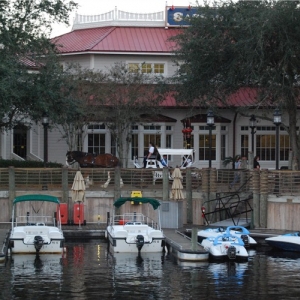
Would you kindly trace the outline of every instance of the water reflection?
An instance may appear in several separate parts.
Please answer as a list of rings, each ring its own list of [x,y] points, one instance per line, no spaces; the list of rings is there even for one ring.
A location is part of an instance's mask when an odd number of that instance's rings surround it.
[[[43,255],[37,258],[33,255],[15,255],[0,268],[1,299],[74,299],[78,300],[91,299],[143,299],[151,299],[155,300],[166,299],[196,299],[200,298],[209,299],[265,299],[269,297],[276,299],[292,299],[298,297],[300,277],[299,273],[300,263],[300,256],[294,253],[254,250],[247,262],[237,262],[227,261],[218,263],[214,262],[185,262],[179,261],[170,254],[154,253],[142,253],[141,255],[120,253],[110,254],[104,241],[95,240],[87,242],[80,242],[76,241],[66,243],[67,253],[65,257],[57,255]]]
[[[113,253],[115,254],[108,253],[111,255],[114,262],[114,267],[113,271],[115,276],[119,276],[130,275],[131,277],[152,276],[158,278],[162,278],[162,265],[164,262],[165,256],[161,253],[144,253],[140,254],[128,253]]]
[[[35,277],[41,279],[41,275],[45,279],[50,280],[59,281],[62,273],[62,254],[48,254],[37,256],[33,254],[29,254],[23,255],[24,254],[19,254],[13,256],[10,261],[13,281],[18,281],[21,277],[23,281],[27,279],[31,280]]]

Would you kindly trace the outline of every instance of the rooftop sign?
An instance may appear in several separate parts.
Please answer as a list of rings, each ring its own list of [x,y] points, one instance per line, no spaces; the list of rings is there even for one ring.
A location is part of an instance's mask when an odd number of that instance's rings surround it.
[[[172,5],[173,6],[167,6],[166,9],[166,27],[173,27],[188,26],[190,25],[188,19],[192,17],[197,15],[197,8],[192,8],[191,6],[185,7],[176,7]]]

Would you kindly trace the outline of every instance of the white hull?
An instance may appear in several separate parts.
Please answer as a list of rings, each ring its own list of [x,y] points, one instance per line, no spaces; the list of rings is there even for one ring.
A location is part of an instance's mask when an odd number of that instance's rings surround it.
[[[289,251],[300,252],[300,237],[298,232],[294,232],[296,233],[293,233],[267,238],[264,240],[271,246],[282,250]]]
[[[219,259],[225,259],[227,258],[231,260],[240,259],[245,260],[243,259],[248,259],[249,256],[247,251],[243,245],[241,243],[243,242],[237,237],[227,238],[228,239],[226,242],[226,238],[221,237],[217,237],[213,237],[204,239],[201,243],[205,250],[207,250],[212,258]]]
[[[114,206],[118,208],[124,204],[130,202],[131,205],[139,205],[138,209],[147,208],[144,206],[140,206],[141,204],[151,206],[155,211],[157,208],[157,219],[155,220],[147,216],[140,212],[128,212],[121,215],[117,215],[113,214],[112,218],[109,219],[109,223],[105,233],[109,243],[109,248],[112,253],[134,253],[138,254],[147,253],[158,253],[163,251],[165,244],[165,238],[161,228],[160,217],[160,212],[159,207],[161,203],[157,200],[152,198],[134,197],[121,197],[114,202]]]
[[[257,243],[249,234],[249,232],[246,228],[239,226],[235,227],[230,225],[229,230],[221,228],[209,228],[201,230],[198,231],[198,237],[200,240],[201,243],[203,239],[210,237],[216,237],[226,232],[230,234],[230,235],[237,236],[241,238],[242,235],[246,235],[248,240],[248,243],[250,247],[254,247],[258,244]],[[235,230],[233,229],[236,228],[242,228],[243,231]]]
[[[154,253],[158,253],[163,251],[165,239],[162,230],[156,230],[151,227],[147,225],[141,224],[143,225],[118,225],[108,226],[106,232],[110,245],[110,251],[116,253],[139,253],[139,250],[137,244],[137,236],[143,236],[144,240],[144,244],[141,248],[140,253]]]
[[[34,194],[30,195],[24,195],[16,197],[13,202],[12,219],[12,226],[10,234],[8,247],[11,254],[60,254],[64,252],[64,236],[61,227],[60,203],[57,197],[47,195]],[[58,217],[57,221],[53,216],[44,214],[41,209],[44,203],[47,203],[43,206],[49,206],[48,209],[49,215],[53,208],[50,206],[55,206]],[[18,204],[18,210],[15,208]],[[21,214],[17,216],[17,212]]]
[[[64,237],[62,231],[56,227],[50,226],[17,226],[12,229],[9,239],[9,245],[12,254],[35,254],[37,251],[35,247],[34,240],[36,236],[40,236],[43,240],[41,248],[38,252],[41,254],[56,254],[63,253],[64,249]]]

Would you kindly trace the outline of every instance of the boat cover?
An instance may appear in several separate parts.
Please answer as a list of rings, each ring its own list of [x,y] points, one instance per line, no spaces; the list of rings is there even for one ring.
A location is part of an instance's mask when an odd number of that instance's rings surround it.
[[[132,201],[138,204],[140,203],[140,202],[144,204],[148,203],[152,205],[154,210],[158,208],[160,206],[160,202],[157,200],[152,198],[138,197],[121,197],[114,202],[114,206],[118,208],[128,201]]]
[[[52,202],[58,204],[60,204],[60,202],[58,198],[50,195],[38,194],[28,194],[30,195],[25,195],[19,196],[14,199],[13,204],[15,204],[19,202],[30,201],[41,201]]]

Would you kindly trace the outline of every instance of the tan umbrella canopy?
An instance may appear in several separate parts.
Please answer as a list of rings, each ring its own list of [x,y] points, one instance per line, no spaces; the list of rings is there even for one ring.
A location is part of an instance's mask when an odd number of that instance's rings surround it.
[[[175,168],[172,174],[173,181],[171,193],[171,199],[178,200],[184,199],[182,182],[181,181],[183,177],[179,168]]]
[[[83,177],[80,171],[77,171],[73,182],[72,189],[72,200],[75,202],[84,202],[85,198],[85,185]]]

